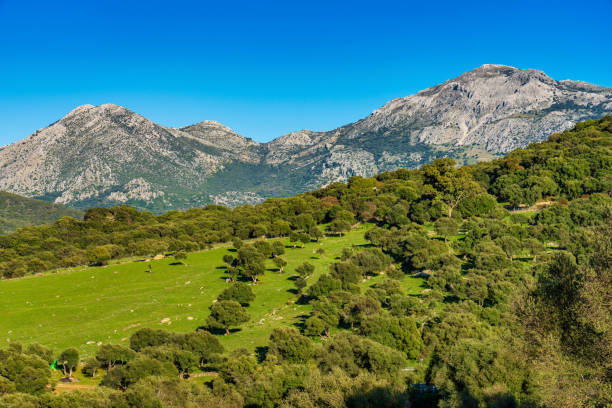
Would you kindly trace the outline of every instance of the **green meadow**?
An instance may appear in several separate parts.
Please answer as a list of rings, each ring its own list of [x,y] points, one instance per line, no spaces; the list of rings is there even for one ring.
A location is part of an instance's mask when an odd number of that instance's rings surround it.
[[[77,347],[83,355],[94,355],[99,343],[128,344],[130,335],[142,327],[160,328],[178,332],[192,331],[205,324],[210,305],[227,285],[222,256],[233,250],[227,246],[192,253],[180,264],[170,257],[159,260],[129,260],[101,267],[85,267],[66,269],[18,279],[0,281],[0,308],[3,312],[0,324],[3,342],[39,343],[58,351],[70,347]],[[309,284],[315,281],[340,254],[342,249],[354,245],[365,245],[364,232],[371,226],[363,224],[342,236],[323,238],[296,248],[287,239],[285,258],[288,263],[282,275],[269,260],[268,269],[253,288],[257,297],[247,309],[251,317],[250,321],[228,335],[218,337],[229,350],[242,347],[252,350],[259,346],[266,346],[271,329],[284,325],[299,324],[303,316],[310,311],[310,306],[298,304],[292,278],[295,267],[306,261],[316,266],[315,273],[309,279]],[[418,294],[425,288],[423,279],[405,277],[403,282],[406,293]],[[367,286],[385,277],[379,276],[361,284]],[[326,252],[321,256],[314,252],[320,246]]]

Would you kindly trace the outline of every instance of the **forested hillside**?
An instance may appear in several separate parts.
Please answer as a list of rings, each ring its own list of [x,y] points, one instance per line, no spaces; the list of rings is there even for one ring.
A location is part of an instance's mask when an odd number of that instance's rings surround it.
[[[69,216],[77,218],[82,218],[83,212],[75,209],[39,200],[33,199],[2,191],[0,191],[0,234],[6,234],[24,226],[47,224],[55,221],[62,217]]]
[[[224,245],[223,264],[210,273],[225,286],[204,312],[207,319],[185,334],[149,328],[134,329],[125,344],[103,344],[79,367],[79,347],[53,351],[42,345],[10,343],[0,354],[0,407],[196,407],[205,406],[228,407],[603,407],[612,404],[610,373],[612,366],[612,198],[612,116],[600,120],[581,123],[573,129],[490,162],[457,168],[452,159],[439,159],[417,170],[397,170],[369,178],[355,177],[294,198],[269,200],[259,205],[228,209],[219,206],[155,215],[125,207],[90,209],[83,220],[64,218],[49,226],[28,227],[0,238],[0,271],[5,279],[76,265],[104,266],[118,258],[171,254],[176,263],[189,263],[193,252]],[[267,335],[267,346],[254,349],[224,346],[227,338],[240,339],[242,327],[253,318],[256,292],[284,274],[295,284],[294,299],[285,304],[303,307],[296,320],[278,323]],[[57,359],[67,379],[77,375],[98,385],[94,390],[58,395],[49,392],[52,375],[47,365]],[[357,229],[359,224],[373,225],[364,229],[365,244],[351,244],[329,258],[327,270],[320,270],[327,242]],[[287,264],[303,245],[311,245],[313,261]],[[424,290],[408,293],[405,281],[417,276],[424,280]],[[29,279],[34,286],[46,276]]]

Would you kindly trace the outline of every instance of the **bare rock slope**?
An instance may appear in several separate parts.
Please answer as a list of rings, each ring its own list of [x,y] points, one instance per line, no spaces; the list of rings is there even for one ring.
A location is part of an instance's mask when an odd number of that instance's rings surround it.
[[[540,71],[499,65],[485,65],[441,84],[407,97],[394,99],[364,119],[328,132],[298,131],[280,137],[266,144],[261,144],[246,138],[217,122],[207,121],[178,129],[164,127],[117,105],[80,106],[59,121],[18,142],[0,149],[0,189],[79,207],[127,203],[156,211],[196,206],[211,202],[229,205],[258,202],[267,197],[290,195],[355,175],[367,176],[400,167],[415,167],[441,156],[451,156],[464,163],[491,157],[545,138],[552,133],[572,127],[576,122],[612,113],[612,90],[578,81],[555,81]]]

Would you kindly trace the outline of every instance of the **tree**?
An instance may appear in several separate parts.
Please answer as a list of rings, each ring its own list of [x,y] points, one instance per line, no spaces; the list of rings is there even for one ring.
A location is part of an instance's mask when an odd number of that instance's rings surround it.
[[[16,391],[31,394],[40,394],[44,392],[48,384],[49,374],[49,369],[44,369],[36,368],[29,366],[25,366],[15,379],[15,383]],[[12,405],[16,407],[20,405]]]
[[[280,240],[276,240],[272,242],[272,256],[277,257],[284,254],[285,252],[285,246]]]
[[[239,238],[235,238],[232,242],[233,247],[237,250],[239,250],[243,245],[243,241]]]
[[[307,283],[305,279],[302,277],[297,277],[299,278],[295,279],[294,284],[296,286],[298,293],[301,293],[304,287],[306,287]]]
[[[304,262],[295,269],[299,276],[306,278],[308,277],[314,272],[315,268],[312,264],[308,262]]]
[[[447,158],[435,159],[433,163],[423,166],[423,171],[426,183],[430,185],[437,191],[437,196],[448,206],[448,218],[451,218],[453,210],[466,198],[479,193],[482,189],[480,185],[472,179],[470,172],[470,168],[465,166],[458,169],[455,167],[456,163],[453,159]]]
[[[308,290],[308,296],[315,298],[319,298],[325,296],[334,291],[341,289],[342,285],[341,281],[333,278],[329,275],[325,274],[320,276],[317,282],[310,286]]]
[[[266,241],[257,241],[252,245],[266,258],[273,256],[274,250],[272,246]]]
[[[299,240],[299,236],[298,232],[294,231],[291,231],[289,234],[289,240],[292,244],[293,242],[293,248],[296,248],[297,244],[296,244]]]
[[[181,262],[187,259],[187,252],[184,250],[179,250],[174,253],[174,259],[179,263],[183,263]]]
[[[249,303],[255,299],[255,295],[252,290],[250,286],[242,282],[236,282],[226,289],[218,296],[217,300],[221,301],[226,300],[231,300],[235,301],[239,303],[243,306],[248,306]]]
[[[359,282],[363,275],[362,269],[357,265],[351,262],[336,262],[330,265],[331,276],[341,281],[345,284],[355,284]]]
[[[279,272],[282,273],[284,272],[284,268],[287,264],[287,260],[286,262],[282,257],[278,256],[277,256],[273,258],[273,263],[279,268]]]
[[[435,223],[435,228],[438,233],[444,237],[446,243],[449,236],[457,234],[458,229],[458,225],[456,221],[451,218],[444,217],[439,219]]]
[[[270,336],[268,355],[275,356],[282,361],[287,361],[293,363],[305,363],[313,356],[313,344],[308,338],[300,334],[298,330],[292,327],[281,327],[273,330]]]
[[[100,363],[95,357],[91,357],[87,359],[86,359],[81,371],[85,376],[90,377],[95,377],[96,371],[97,373],[98,368],[100,368]]]
[[[257,281],[257,276],[264,273],[265,269],[264,258],[263,254],[254,247],[249,245],[245,245],[238,250],[237,257],[237,264],[240,269],[241,275],[252,279],[255,284]]]
[[[161,345],[168,343],[171,339],[171,335],[167,332],[159,329],[144,328],[138,330],[131,335],[130,340],[130,348],[135,351],[138,352],[147,347],[153,347]]]
[[[232,266],[233,262],[234,264],[235,259],[232,255],[228,254],[225,254],[222,259],[223,259],[223,262],[229,266],[227,267]]]
[[[537,256],[543,252],[544,252],[545,248],[543,244],[541,242],[534,238],[529,238],[523,241],[523,247],[525,247],[532,254],[533,258],[533,262],[537,262]]]
[[[199,364],[202,365],[213,358],[214,355],[223,353],[224,348],[217,338],[209,332],[202,330],[197,331],[184,334],[179,340],[178,343],[180,345],[181,349],[190,351],[196,355],[199,359]]]
[[[497,239],[496,242],[499,246],[504,252],[512,262],[514,256],[521,248],[521,242],[517,238],[510,236],[502,236]]]
[[[240,274],[240,270],[236,267],[235,266],[231,266],[226,269],[226,270],[227,275],[229,276],[229,280],[233,282],[234,281],[235,281]]]
[[[311,241],[311,236],[307,233],[300,232],[299,234],[298,232],[298,240],[302,243],[302,247]]]
[[[99,266],[106,265],[111,258],[111,254],[105,246],[98,246],[88,250],[87,253],[89,264],[95,266]]]
[[[52,350],[37,343],[31,343],[27,348],[25,352],[28,354],[35,355],[39,357],[45,361],[49,364],[53,363],[54,358]]]
[[[361,333],[372,339],[377,341],[382,344],[404,352],[405,352],[410,359],[415,359],[419,356],[422,346],[421,335],[413,318],[408,317],[376,316],[372,316],[364,319],[360,328]]]
[[[305,320],[304,325],[304,334],[313,337],[320,336],[325,333],[325,334],[329,334],[329,328],[326,324],[320,317],[314,315]]]
[[[355,324],[359,324],[365,317],[378,314],[382,311],[380,303],[376,299],[363,295],[356,295],[344,306],[343,313],[343,321],[350,324],[351,329],[353,329]]]
[[[179,373],[179,377],[183,378],[189,373],[193,371],[193,369],[197,367],[198,363],[198,358],[195,354],[190,351],[177,349],[173,351],[173,362]]]
[[[347,221],[339,219],[336,219],[330,223],[329,228],[330,231],[339,235],[343,235],[343,233],[350,230],[351,228],[351,224]]]
[[[210,315],[207,320],[208,326],[212,328],[225,329],[225,335],[229,334],[229,328],[247,322],[250,318],[248,313],[238,302],[231,300],[223,300],[212,304]]]
[[[120,345],[108,344],[104,344],[99,347],[95,357],[98,362],[103,365],[107,367],[107,370],[110,370],[116,364],[125,364],[135,356],[135,352],[126,347]]]
[[[311,226],[308,232],[310,236],[313,239],[318,242],[320,238],[324,237],[323,236],[323,232],[315,225],[314,225],[312,226]]]
[[[77,367],[79,360],[79,352],[74,348],[68,348],[61,353],[58,359],[59,363],[62,365],[64,374],[69,377],[72,377],[73,370]]]

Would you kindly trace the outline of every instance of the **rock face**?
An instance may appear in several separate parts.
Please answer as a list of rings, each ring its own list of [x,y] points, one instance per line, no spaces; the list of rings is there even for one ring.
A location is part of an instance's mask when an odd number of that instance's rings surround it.
[[[439,157],[450,156],[463,163],[489,158],[546,138],[549,134],[571,128],[576,122],[612,113],[612,90],[578,81],[555,81],[540,71],[497,65],[485,65],[439,85],[407,97],[394,99],[364,119],[328,132],[298,131],[280,137],[266,144],[261,144],[246,138],[217,122],[207,121],[178,129],[164,127],[117,105],[80,106],[59,121],[21,141],[0,149],[0,189],[28,196],[80,207],[126,203],[155,211],[185,208],[211,203],[233,205],[258,202],[267,197],[291,195],[355,175],[367,176],[400,167],[415,167]]]

